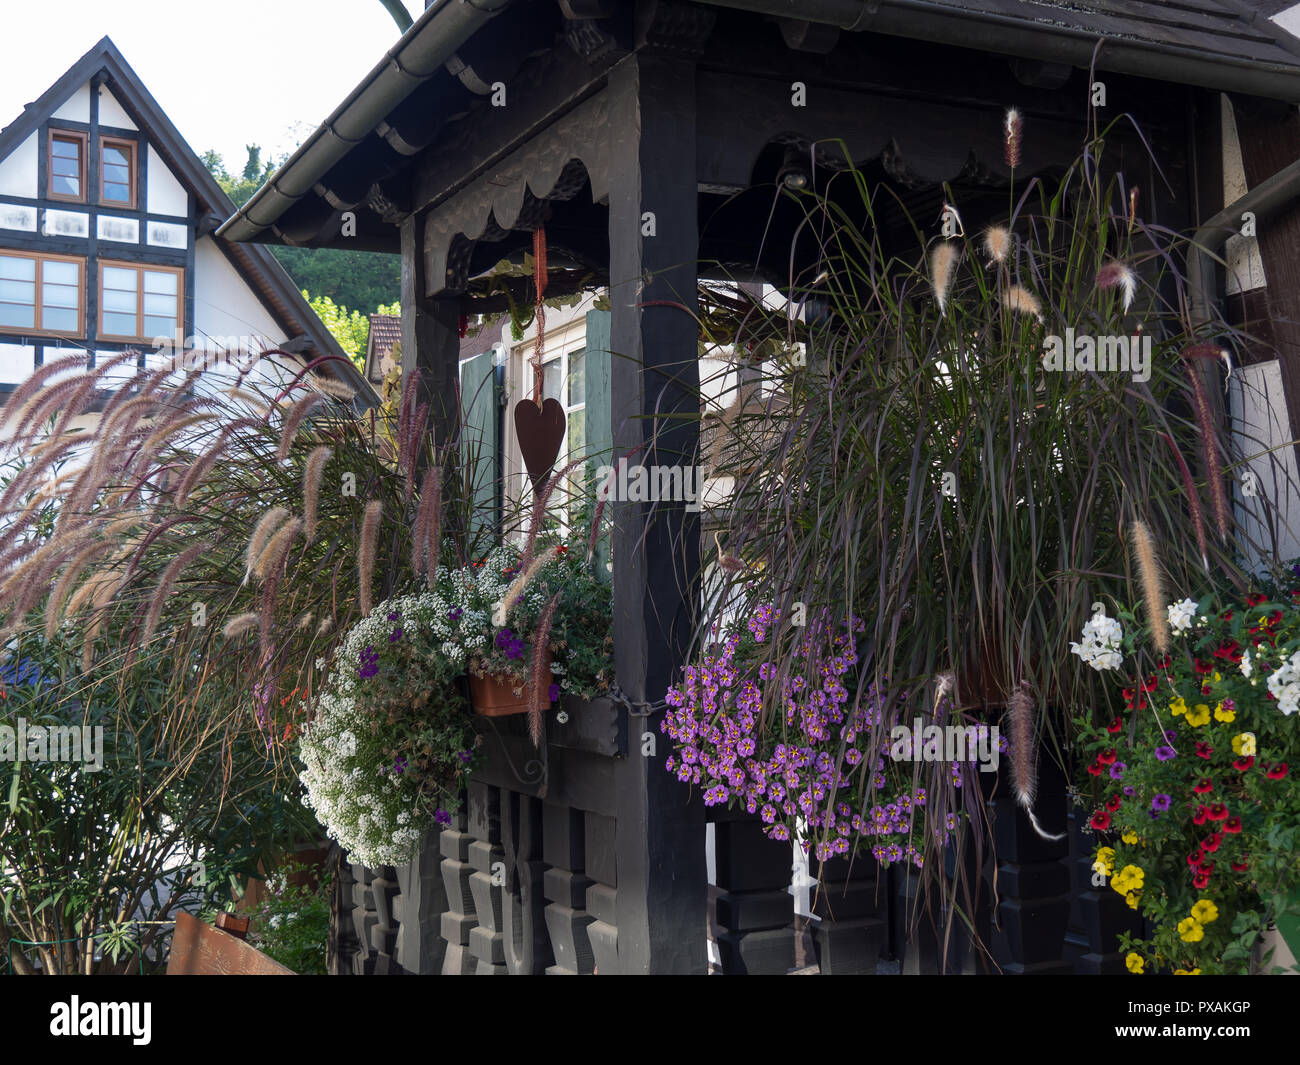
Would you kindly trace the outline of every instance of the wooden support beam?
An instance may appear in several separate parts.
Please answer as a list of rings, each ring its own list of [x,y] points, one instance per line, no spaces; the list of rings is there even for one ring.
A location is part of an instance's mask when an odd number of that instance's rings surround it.
[[[402,334],[402,365],[404,374],[419,370],[422,376],[421,402],[430,403],[430,427],[441,447],[453,438],[459,425],[458,388],[460,298],[454,297],[428,298],[424,275],[423,217],[411,214],[401,224],[402,258],[401,282]]]
[[[689,466],[696,461],[698,398],[697,327],[694,319],[698,228],[695,168],[695,67],[692,60],[641,52],[623,59],[610,73],[610,240],[612,388],[612,433],[615,455],[644,444],[629,460],[649,466]],[[705,973],[706,903],[703,807],[663,769],[666,744],[655,715],[631,720],[628,759],[618,764],[617,873],[617,953],[620,972]],[[679,670],[691,637],[700,555],[698,518],[678,502],[648,504],[614,503],[615,653],[618,683],[634,700],[659,701]],[[654,756],[643,756],[643,735],[652,734],[659,748]]]

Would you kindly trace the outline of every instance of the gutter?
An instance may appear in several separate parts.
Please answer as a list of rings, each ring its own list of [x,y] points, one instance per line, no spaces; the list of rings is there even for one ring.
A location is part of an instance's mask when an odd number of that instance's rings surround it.
[[[510,0],[439,0],[422,15],[380,62],[248,202],[218,229],[217,235],[232,242],[253,241],[276,222],[294,203],[312,191],[319,179],[361,141],[410,93],[446,66],[468,39],[510,4]]]
[[[1098,64],[1114,72],[1300,103],[1300,44],[1279,27],[1269,27],[1275,45],[1297,55],[1297,67],[1223,55],[1210,58],[1198,49],[1175,46],[1153,47],[1135,39],[1103,37],[1089,31],[1008,16],[962,9],[926,0],[698,0],[714,6],[757,12],[782,18],[833,25],[848,31],[866,31],[1059,63],[1090,69],[1098,42],[1104,40]]]

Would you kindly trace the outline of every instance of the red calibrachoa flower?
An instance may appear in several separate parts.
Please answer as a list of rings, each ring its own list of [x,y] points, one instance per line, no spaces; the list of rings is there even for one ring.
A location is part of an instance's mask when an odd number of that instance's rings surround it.
[[[1248,861],[1243,858],[1243,860],[1239,862],[1232,862],[1231,867],[1233,871],[1240,872],[1246,871],[1249,867]]]
[[[1220,821],[1225,820],[1229,817],[1229,812],[1226,806],[1221,803],[1214,803],[1209,809],[1208,816],[1211,821]]]
[[[1187,861],[1188,865],[1194,868],[1198,868],[1204,856],[1203,851],[1199,848],[1187,856]]]
[[[1117,751],[1113,748],[1100,752],[1097,756],[1098,763],[1104,766],[1111,766],[1117,759]]]
[[[1158,682],[1157,677],[1153,674],[1140,684],[1142,691],[1148,693],[1156,691],[1158,687]]]
[[[1104,830],[1109,827],[1111,819],[1110,814],[1104,810],[1098,809],[1092,816],[1090,822],[1091,827],[1097,830]]]
[[[1202,741],[1195,741],[1195,751],[1196,755],[1207,760],[1212,756],[1214,748]]]
[[[1124,728],[1124,724],[1121,718],[1115,717],[1107,727],[1107,731],[1112,734],[1120,733]]]
[[[1224,823],[1222,831],[1228,834],[1239,834],[1242,830],[1242,823],[1239,817],[1229,817]]]
[[[1201,825],[1205,824],[1209,817],[1209,810],[1205,805],[1198,806],[1192,818],[1194,824]]]
[[[1200,869],[1200,874],[1207,877],[1211,875],[1215,868],[1215,863],[1212,861],[1206,861],[1201,864]]]
[[[1288,766],[1286,762],[1281,762],[1269,767],[1266,771],[1266,775],[1268,779],[1283,779],[1288,774]]]
[[[1122,795],[1117,793],[1109,798],[1105,804],[1106,809],[1111,812],[1117,812],[1122,804]]]
[[[1253,767],[1256,757],[1252,755],[1234,760],[1233,764],[1233,768],[1243,772]]]
[[[1172,666],[1172,660],[1171,656],[1166,655],[1156,659],[1156,668],[1163,671],[1169,671]]]
[[[1202,661],[1199,657],[1195,661],[1195,668],[1197,673],[1203,675],[1212,673],[1214,669],[1214,665],[1213,661]]]
[[[1203,889],[1208,886],[1211,874],[1203,872],[1197,874],[1193,880],[1194,887],[1198,889]]]
[[[1213,853],[1219,848],[1222,838],[1222,833],[1215,832],[1200,844],[1202,848],[1206,853]]]
[[[1103,765],[1095,761],[1087,767],[1087,771],[1090,775],[1099,776],[1104,772]]]
[[[1258,593],[1249,593],[1245,596],[1248,607],[1253,607],[1265,602],[1267,598],[1264,594]],[[1227,616],[1230,620],[1230,615]]]
[[[1212,781],[1208,778],[1202,778],[1198,783],[1194,785],[1192,790],[1197,794],[1207,794],[1213,791],[1214,787]]]

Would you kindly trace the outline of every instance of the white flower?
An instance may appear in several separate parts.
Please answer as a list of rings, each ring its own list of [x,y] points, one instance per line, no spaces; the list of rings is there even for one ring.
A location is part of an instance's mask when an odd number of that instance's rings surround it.
[[[1120,650],[1123,635],[1120,623],[1099,609],[1084,626],[1082,643],[1071,643],[1071,651],[1094,669],[1100,671],[1119,668],[1123,660]]]
[[[1191,629],[1193,620],[1195,616],[1196,604],[1193,600],[1185,598],[1181,601],[1168,606],[1167,611],[1168,622],[1175,635],[1183,635]]]
[[[1239,665],[1240,671],[1245,678],[1250,678],[1253,670],[1250,651],[1246,650]]]
[[[1300,651],[1297,651],[1286,661],[1281,664],[1268,678],[1267,684],[1269,691],[1277,701],[1279,710],[1285,715],[1289,716],[1300,709]]]

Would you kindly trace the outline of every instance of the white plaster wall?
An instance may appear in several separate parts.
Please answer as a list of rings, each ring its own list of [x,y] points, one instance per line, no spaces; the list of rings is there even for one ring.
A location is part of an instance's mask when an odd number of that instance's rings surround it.
[[[194,320],[194,333],[200,337],[251,336],[262,338],[270,346],[277,346],[287,339],[274,319],[210,237],[203,237],[195,247]]]
[[[187,217],[189,204],[186,191],[151,144],[147,153],[147,201],[146,208],[148,213]]]
[[[1238,234],[1228,238],[1224,251],[1224,258],[1228,264],[1226,274],[1226,290],[1228,294],[1236,294],[1264,286],[1266,279],[1257,239]],[[1233,108],[1227,96],[1223,94],[1221,111],[1223,152],[1223,193],[1225,206],[1234,202],[1248,191]]]
[[[34,133],[23,141],[6,157],[0,161],[0,195],[36,198],[38,194],[38,135]]]
[[[1272,361],[1234,368],[1230,381],[1229,408],[1233,433],[1234,459],[1239,463],[1235,480],[1237,519],[1256,556],[1288,560],[1300,556],[1300,481],[1279,361]]]
[[[138,128],[108,88],[101,85],[99,92],[99,124],[106,126],[134,130]]]
[[[73,121],[89,123],[90,119],[90,87],[88,81],[71,94],[53,113],[53,117]]]

